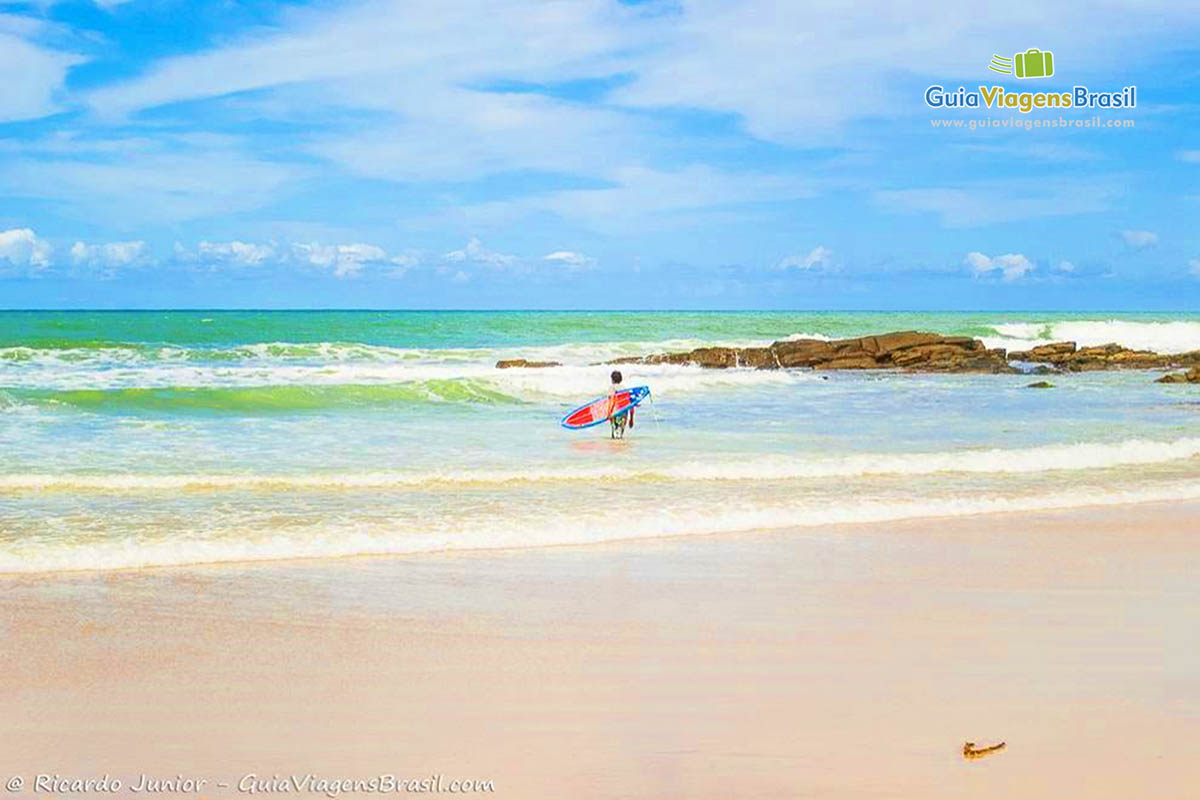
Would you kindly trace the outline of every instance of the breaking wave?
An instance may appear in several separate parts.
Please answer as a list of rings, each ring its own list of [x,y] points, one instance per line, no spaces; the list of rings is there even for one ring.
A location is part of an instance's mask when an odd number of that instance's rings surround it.
[[[168,386],[164,387],[132,387],[103,389],[33,390],[11,389],[4,392],[8,406],[29,405],[45,407],[69,407],[80,410],[112,413],[129,412],[205,412],[238,414],[311,411],[328,409],[385,407],[415,403],[461,403],[514,404],[522,402],[519,398],[499,392],[482,381],[463,380],[435,380],[398,384],[267,385],[263,386],[203,387]]]
[[[1200,350],[1200,322],[1188,321],[1148,322],[1121,320],[1066,320],[1068,321],[1004,323],[992,325],[992,330],[999,335],[981,337],[989,347],[1002,347],[1012,350],[1025,350],[1041,344],[1060,341],[1074,341],[1081,347],[1116,343],[1129,348],[1171,354]]]
[[[132,538],[0,545],[0,573],[31,573],[65,571],[104,571],[147,567],[360,556],[407,555],[448,551],[502,549],[591,544],[614,541],[773,530],[842,524],[873,523],[917,519],[1200,499],[1200,482],[1186,481],[1134,490],[1115,490],[1099,487],[1082,488],[1066,493],[1042,493],[1016,497],[985,495],[905,501],[867,500],[838,505],[804,502],[762,507],[661,511],[630,518],[626,515],[549,515],[532,524],[527,520],[490,520],[416,531],[407,526],[325,523],[287,534],[260,530],[240,530],[238,538],[193,536],[165,540]]]
[[[774,481],[875,476],[915,476],[939,474],[1023,474],[1068,470],[1090,470],[1178,461],[1200,457],[1200,438],[1184,438],[1172,441],[1134,439],[1111,443],[1080,443],[1013,449],[966,450],[917,453],[864,453],[837,457],[762,456],[751,459],[721,461],[707,460],[639,467],[626,465],[549,468],[493,469],[466,468],[436,472],[365,472],[281,475],[253,474],[0,474],[0,491],[84,490],[105,491],[272,489],[354,489],[418,487],[463,484],[494,485],[522,483],[572,483],[604,479],[686,481]]]

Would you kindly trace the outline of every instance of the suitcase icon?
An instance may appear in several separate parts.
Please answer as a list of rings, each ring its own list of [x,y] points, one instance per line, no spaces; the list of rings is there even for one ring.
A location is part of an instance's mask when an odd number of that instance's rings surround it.
[[[1018,53],[1014,55],[1015,69],[1016,78],[1034,78],[1049,77],[1054,74],[1053,52],[1032,48],[1023,53]]]

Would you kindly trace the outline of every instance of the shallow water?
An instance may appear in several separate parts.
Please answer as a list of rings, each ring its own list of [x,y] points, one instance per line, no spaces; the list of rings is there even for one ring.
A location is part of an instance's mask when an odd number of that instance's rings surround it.
[[[1098,373],[1053,377],[1054,390],[1029,390],[1027,376],[727,370],[631,365],[623,367],[627,385],[648,384],[653,392],[625,442],[610,443],[605,427],[570,433],[557,424],[565,412],[607,390],[607,359],[717,343],[748,344],[795,336],[841,337],[909,328],[975,336],[1012,350],[1071,336],[1084,345],[1114,341],[1169,353],[1200,348],[1200,315],[935,314],[857,313],[201,312],[0,312],[0,571],[25,571],[550,544],[999,510],[1200,497],[1200,396],[1193,387],[1154,385],[1152,372]],[[495,361],[512,357],[561,361],[562,368],[496,370]]]

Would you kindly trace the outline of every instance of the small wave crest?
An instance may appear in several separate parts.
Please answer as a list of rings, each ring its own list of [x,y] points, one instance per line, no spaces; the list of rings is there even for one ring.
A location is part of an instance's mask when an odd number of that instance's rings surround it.
[[[241,474],[0,474],[0,491],[80,490],[105,491],[272,489],[357,489],[418,487],[445,484],[573,483],[601,479],[683,481],[773,481],[880,476],[916,476],[938,474],[1024,474],[1055,471],[1088,470],[1166,463],[1200,457],[1200,438],[1187,438],[1171,441],[1135,439],[1111,443],[1079,443],[1025,448],[909,453],[866,453],[835,457],[763,456],[752,459],[721,461],[686,461],[665,465],[564,467],[553,469],[466,469],[431,472],[371,472],[285,475]]]
[[[282,365],[230,368],[185,366],[111,370],[61,370],[50,373],[2,374],[0,406],[25,404],[103,411],[162,411],[198,409],[251,412],[299,410],[345,406],[383,406],[414,402],[516,403],[545,401],[562,404],[565,408],[606,392],[610,367],[602,365],[498,369],[491,363],[457,364],[345,364],[316,366]],[[755,387],[792,385],[815,380],[810,374],[771,370],[712,370],[680,365],[637,365],[626,369],[627,380],[651,383],[657,396]]]
[[[1002,347],[1012,350],[1029,349],[1041,344],[1060,341],[1074,341],[1081,347],[1116,343],[1132,349],[1153,351],[1158,353],[1171,354],[1200,350],[1200,322],[1185,321],[1149,322],[1111,319],[1107,320],[1075,320],[1039,322],[1001,323],[990,326],[997,335],[982,337],[988,347]]]
[[[8,389],[0,404],[46,407],[63,407],[102,413],[128,413],[151,412],[176,413],[198,412],[250,414],[315,411],[330,409],[386,407],[417,403],[461,403],[516,404],[522,402],[520,398],[500,392],[486,382],[466,379],[436,380],[391,384],[261,385],[253,386],[181,386],[51,390],[33,389]]]
[[[430,530],[414,530],[408,525],[323,523],[285,533],[240,528],[237,537],[193,535],[171,539],[126,538],[33,544],[0,544],[0,573],[36,573],[66,571],[102,571],[167,566],[364,556],[407,555],[448,551],[505,549],[590,544],[616,541],[880,522],[1012,512],[1022,512],[1200,499],[1200,483],[1190,480],[1129,491],[1087,486],[1065,493],[1041,493],[1015,497],[983,495],[901,501],[870,499],[839,504],[802,502],[767,507],[675,510],[665,509],[633,518],[609,513],[591,515],[571,514],[544,515],[538,522],[489,520]]]

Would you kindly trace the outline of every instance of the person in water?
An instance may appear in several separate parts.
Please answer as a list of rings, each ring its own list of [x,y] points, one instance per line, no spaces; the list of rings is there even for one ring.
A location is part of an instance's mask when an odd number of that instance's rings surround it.
[[[626,427],[633,428],[633,409],[629,408],[617,414],[612,413],[617,403],[617,393],[622,390],[623,377],[621,371],[615,370],[611,373],[611,384],[609,394],[610,407],[609,408],[611,428],[611,439],[623,439]]]

